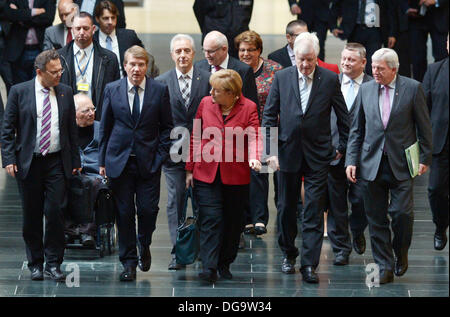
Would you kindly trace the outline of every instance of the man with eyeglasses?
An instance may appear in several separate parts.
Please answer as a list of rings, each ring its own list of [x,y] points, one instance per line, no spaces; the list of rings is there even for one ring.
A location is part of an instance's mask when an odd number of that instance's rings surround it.
[[[64,281],[65,277],[60,268],[64,254],[64,229],[62,208],[67,180],[80,169],[80,161],[73,95],[70,87],[60,83],[62,68],[57,50],[48,50],[39,54],[35,61],[36,77],[29,81],[13,86],[11,89],[5,111],[2,133],[2,164],[9,175],[16,178],[23,207],[23,233],[26,249],[27,258],[32,280],[43,280],[45,276],[56,281]],[[43,218],[44,214],[46,219],[45,234],[43,232]]]

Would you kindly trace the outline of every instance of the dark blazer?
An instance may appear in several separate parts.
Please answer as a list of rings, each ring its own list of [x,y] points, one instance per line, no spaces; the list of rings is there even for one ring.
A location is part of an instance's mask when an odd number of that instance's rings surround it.
[[[330,30],[338,28],[344,31],[344,33],[338,36],[345,41],[352,33],[357,25],[358,7],[359,0],[332,0],[330,7]],[[387,36],[386,37],[390,36],[397,37],[395,5],[391,0],[375,0],[380,9],[380,27]],[[337,20],[341,15],[342,21],[339,27],[337,27]]]
[[[167,157],[171,143],[170,136],[171,129],[173,128],[169,92],[167,86],[147,77],[142,109],[136,127],[134,123],[131,114],[128,98],[127,78],[125,77],[107,85],[105,89],[102,118],[100,124],[99,165],[106,168],[107,177],[118,178],[124,169],[134,145],[137,162],[140,174],[144,178],[150,178],[151,174],[157,172]]]
[[[4,107],[2,97],[0,93],[0,132],[2,128],[2,127],[4,112]],[[0,143],[1,145],[1,140]]]
[[[306,22],[309,27],[311,27],[315,19],[317,19],[324,22],[328,22],[329,18],[329,8],[331,0],[304,0],[300,1],[296,0],[288,0],[290,8],[294,4],[298,4],[302,11],[302,13],[296,17]]]
[[[53,0],[35,0],[33,6],[35,8],[44,8],[46,13],[32,17],[29,7],[28,0],[12,0],[9,2],[15,4],[18,8],[17,10],[12,9],[8,6],[4,8],[5,14],[8,20],[12,22],[11,29],[7,38],[8,45],[6,47],[6,55],[9,62],[16,62],[22,54],[22,52],[25,46],[25,41],[29,28],[31,27],[35,28],[38,41],[42,47],[45,30],[47,27],[52,25],[55,16],[56,8],[56,2]]]
[[[421,29],[427,29],[433,25],[439,32],[443,33],[447,33],[449,30],[449,0],[439,0],[439,7],[431,6],[428,7],[425,16],[420,16],[416,18],[408,17],[409,25]],[[405,11],[409,8],[419,9],[420,11],[419,0],[398,0],[401,1],[401,5]]]
[[[238,72],[243,82],[242,92],[244,96],[259,105],[256,84],[253,69],[246,64],[231,56],[229,56],[228,69],[232,69]],[[211,72],[211,67],[208,63],[206,59],[205,59],[195,63],[195,66],[202,70],[207,72]]]
[[[110,1],[116,6],[119,12],[119,16],[117,18],[117,28],[125,28],[126,26],[126,19],[124,9],[124,4],[123,0],[108,0]],[[83,0],[74,0],[74,4],[75,2],[80,8],[81,10],[81,6],[83,2]],[[94,13],[92,14],[94,17],[95,11],[95,7],[103,0],[96,0],[96,2],[94,8]],[[96,21],[95,20],[95,16],[94,18],[95,24],[98,25]]]
[[[448,137],[449,121],[449,56],[446,59],[429,65],[423,81],[423,86],[431,118],[433,141],[433,154],[437,154],[441,153]]]
[[[337,123],[340,137],[338,148],[339,152],[344,153],[347,143],[349,125],[347,108],[340,89],[338,74],[316,65],[311,91],[305,113],[302,112],[297,67],[291,66],[276,73],[264,110],[262,126],[267,127],[279,127],[278,140],[274,140],[272,135],[272,142],[278,141],[278,147],[280,170],[284,172],[298,172],[302,166],[302,156],[312,170],[320,170],[329,164],[336,157],[335,149],[332,145],[330,119],[332,107],[335,111],[337,116]],[[271,144],[268,136],[266,144]]]
[[[268,55],[268,59],[272,60],[279,63],[280,64],[285,68],[292,66],[293,66],[287,50],[287,45],[273,52]]]
[[[36,78],[32,80],[13,86],[10,91],[5,111],[2,132],[2,145],[1,149],[2,157],[2,166],[5,167],[10,164],[16,164],[18,168],[18,178],[23,180],[27,176],[31,163],[36,142],[36,119],[37,115],[36,110],[35,83]],[[65,177],[68,178],[72,175],[72,169],[80,167],[80,159],[78,147],[78,134],[75,117],[75,107],[71,88],[63,84],[59,84],[58,86],[54,87],[58,106],[61,154]]]
[[[420,147],[420,164],[430,165],[432,156],[432,130],[424,93],[420,83],[412,79],[397,75],[395,93],[388,123],[385,131],[382,121],[379,106],[379,95],[380,85],[374,80],[363,84],[360,88],[355,103],[355,112],[350,132],[345,165],[352,165],[357,167],[362,178],[368,181],[373,181],[376,177],[382,157],[384,147],[387,153],[389,164],[393,174],[398,181],[403,181],[411,178],[404,150],[418,140]]]
[[[92,83],[91,82],[92,90],[92,100],[94,105],[97,109],[96,114],[96,120],[99,120],[101,116],[103,100],[103,94],[106,84],[118,80],[120,76],[117,58],[115,54],[107,49],[103,49],[96,41],[93,41],[94,47]],[[64,69],[61,79],[61,82],[72,87],[74,93],[77,92],[75,67],[73,51],[74,40],[67,45],[58,51],[61,60],[61,64]]]
[[[46,28],[44,36],[43,49],[44,50],[55,49],[59,49],[65,46],[66,40],[64,37],[65,25],[62,23]]]
[[[339,145],[339,133],[337,125],[337,118],[333,108],[331,115],[331,125],[332,141],[333,147],[337,148]],[[354,102],[349,111],[349,124],[351,124],[352,120],[355,110],[355,102]],[[372,77],[366,74],[364,74],[362,83],[368,82],[369,81],[373,79]],[[337,159],[339,160],[334,160],[329,164],[333,165],[337,165],[340,161],[342,159]],[[339,74],[339,81],[341,85],[342,83],[343,73]],[[342,153],[340,154],[346,154],[344,153],[340,152]],[[356,102],[356,97],[355,100]]]
[[[218,128],[221,132],[221,140],[206,138],[201,140],[201,145],[198,153],[202,153],[205,145],[211,142],[220,143],[222,152],[218,154],[222,159],[218,161],[207,162],[202,155],[201,157],[193,156],[194,140],[193,134],[191,134],[191,153],[189,162],[186,163],[186,170],[193,171],[193,177],[200,181],[208,183],[213,183],[219,169],[221,180],[223,184],[230,185],[244,185],[250,183],[250,174],[249,159],[260,159],[260,149],[258,146],[257,137],[259,122],[256,104],[241,95],[224,121],[219,105],[213,102],[211,96],[205,97],[200,104],[197,112],[196,119],[200,119],[199,129],[203,132],[206,128]],[[249,133],[249,137],[245,139],[243,148],[237,147],[234,141],[232,145],[232,161],[230,162],[224,160],[227,150],[231,151],[231,147],[226,141],[225,130],[228,128],[234,128],[239,127],[244,131],[248,128],[253,129],[254,134]],[[194,123],[194,130],[198,130],[195,126],[198,122]],[[241,160],[237,160],[240,155]]]

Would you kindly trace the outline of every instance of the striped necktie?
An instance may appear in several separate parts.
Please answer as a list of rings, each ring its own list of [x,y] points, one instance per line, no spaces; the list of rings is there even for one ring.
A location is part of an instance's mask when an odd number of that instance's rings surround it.
[[[190,98],[190,89],[188,80],[190,79],[189,75],[185,74],[187,75],[180,75],[181,82],[181,86],[180,88],[183,100],[186,108],[188,107],[188,103]]]
[[[48,152],[50,147],[51,127],[51,108],[50,97],[48,88],[43,88],[41,92],[44,92],[44,97],[42,117],[41,126],[41,131],[39,139],[39,151],[44,157]]]

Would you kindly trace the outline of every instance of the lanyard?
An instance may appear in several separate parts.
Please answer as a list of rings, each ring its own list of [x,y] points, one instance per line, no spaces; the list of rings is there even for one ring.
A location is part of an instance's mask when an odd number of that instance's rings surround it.
[[[77,60],[77,55],[75,55],[75,59],[77,64],[78,69],[80,72],[82,78],[84,78],[85,75],[87,71],[88,67],[89,64],[91,59],[94,48],[92,47],[88,61],[84,70],[85,71],[82,71],[79,65],[78,58]]]

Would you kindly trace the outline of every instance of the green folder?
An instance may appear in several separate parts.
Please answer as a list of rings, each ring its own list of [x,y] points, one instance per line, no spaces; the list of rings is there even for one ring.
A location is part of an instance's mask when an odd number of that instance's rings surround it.
[[[419,156],[420,158],[419,151],[419,144],[417,140],[416,142],[407,148],[405,150],[406,157],[411,177],[413,178],[418,175],[419,171]]]

